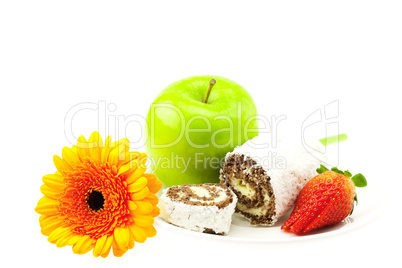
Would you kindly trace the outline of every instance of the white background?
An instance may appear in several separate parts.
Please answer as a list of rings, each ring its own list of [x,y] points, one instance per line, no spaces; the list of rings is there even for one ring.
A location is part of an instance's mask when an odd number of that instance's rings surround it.
[[[13,266],[38,265],[45,267],[96,266],[117,265],[129,267],[139,267],[150,262],[155,265],[174,263],[184,266],[219,263],[226,266],[237,264],[258,263],[265,267],[276,265],[315,267],[320,265],[358,267],[400,263],[401,217],[400,205],[401,115],[400,92],[402,88],[402,9],[399,1],[241,1],[15,1],[1,1],[0,16],[1,168],[1,240],[0,263]],[[294,244],[270,244],[248,245],[221,243],[180,236],[161,230],[144,244],[138,244],[122,258],[94,259],[90,253],[82,256],[73,254],[70,247],[58,249],[41,235],[35,207],[40,195],[41,176],[55,171],[52,161],[53,154],[61,154],[62,146],[71,146],[71,141],[64,132],[87,136],[99,127],[99,118],[105,118],[110,134],[141,142],[141,124],[117,124],[119,116],[123,119],[131,115],[145,116],[154,98],[167,85],[182,78],[202,74],[224,75],[243,85],[253,96],[260,115],[287,115],[284,125],[296,129],[295,135],[300,135],[301,122],[313,112],[334,101],[339,101],[339,131],[349,134],[349,140],[340,147],[339,167],[365,174],[369,182],[380,182],[391,201],[380,218],[360,229],[337,236]],[[77,113],[69,129],[65,130],[65,118],[77,104],[101,102],[110,108],[102,115],[93,110]],[[317,138],[323,134],[317,129]]]

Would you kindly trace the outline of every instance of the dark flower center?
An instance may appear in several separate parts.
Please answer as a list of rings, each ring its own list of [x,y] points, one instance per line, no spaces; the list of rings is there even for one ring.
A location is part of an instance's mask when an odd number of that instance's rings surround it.
[[[86,201],[89,206],[93,211],[97,211],[103,208],[105,199],[102,193],[98,191],[94,190],[91,192],[90,192],[86,200]]]

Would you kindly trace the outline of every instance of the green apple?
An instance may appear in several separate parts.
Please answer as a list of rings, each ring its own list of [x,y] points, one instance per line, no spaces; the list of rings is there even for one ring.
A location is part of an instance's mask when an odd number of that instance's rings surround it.
[[[148,155],[148,162],[152,170],[165,185],[169,186],[190,183],[198,184],[219,181],[219,170],[226,154],[237,146],[258,135],[257,111],[251,95],[240,85],[233,81],[223,77],[215,76],[196,76],[183,79],[171,84],[158,95],[151,106],[147,116],[147,138],[146,147]]]

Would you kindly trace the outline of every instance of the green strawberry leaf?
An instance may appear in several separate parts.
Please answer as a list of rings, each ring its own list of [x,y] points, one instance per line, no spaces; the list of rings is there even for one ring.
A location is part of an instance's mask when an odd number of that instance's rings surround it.
[[[345,172],[344,170],[344,175],[350,178],[352,177],[352,175],[347,169]]]
[[[367,181],[365,177],[360,173],[355,175],[350,179],[354,182],[354,183],[356,187],[363,187],[367,186]]]
[[[320,168],[317,168],[316,171],[318,174],[322,174],[324,172],[329,170],[325,167],[326,166],[320,165]]]
[[[339,174],[345,175],[344,174],[344,172],[340,170],[336,167],[332,167],[334,168],[331,168],[331,170]]]

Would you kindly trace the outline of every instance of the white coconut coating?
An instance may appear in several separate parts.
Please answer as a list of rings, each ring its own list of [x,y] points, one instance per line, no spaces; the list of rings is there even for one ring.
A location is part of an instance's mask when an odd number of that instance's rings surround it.
[[[161,210],[160,216],[166,221],[177,226],[194,231],[199,232],[210,233],[224,235],[228,233],[230,229],[232,216],[234,212],[237,200],[236,195],[228,188],[219,184],[207,184],[205,185],[185,185],[175,186],[175,197],[172,196],[173,188],[164,189],[159,202],[159,206]]]

